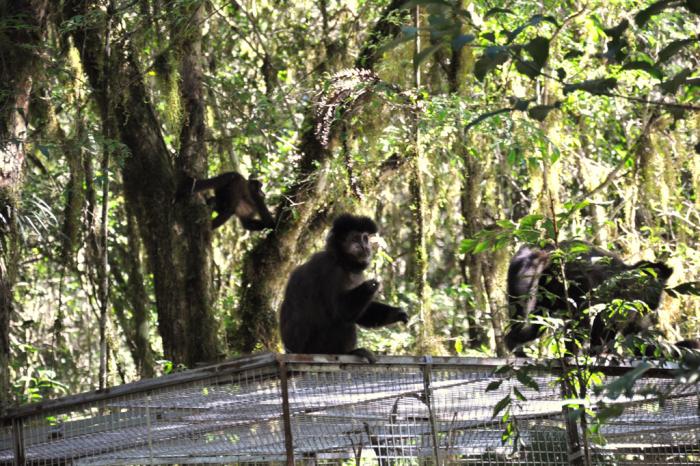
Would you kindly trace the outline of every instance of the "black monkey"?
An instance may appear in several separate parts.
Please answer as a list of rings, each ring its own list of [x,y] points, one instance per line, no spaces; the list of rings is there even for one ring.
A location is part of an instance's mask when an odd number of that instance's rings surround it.
[[[247,179],[237,172],[227,172],[212,178],[200,180],[189,178],[183,186],[183,190],[187,190],[193,193],[206,190],[214,190],[214,196],[207,198],[207,203],[218,214],[212,221],[212,229],[216,229],[234,215],[239,218],[243,227],[248,230],[257,231],[274,227],[274,221],[265,203],[265,196],[262,190],[262,185],[260,181],[253,179]],[[182,197],[181,191],[177,197]]]
[[[280,314],[280,325],[282,340],[286,350],[291,353],[324,354],[355,354],[366,358],[370,363],[377,360],[371,351],[357,347],[356,325],[367,327],[378,327],[400,322],[408,323],[408,315],[402,309],[377,302],[373,300],[380,287],[379,282],[374,279],[365,280],[362,273],[370,264],[373,252],[369,237],[378,231],[375,221],[367,217],[344,214],[336,218],[327,237],[325,250],[315,254],[305,263],[295,269],[289,277]]]
[[[511,351],[537,337],[542,329],[542,325],[526,322],[529,315],[541,315],[544,309],[566,316],[571,324],[587,331],[591,326],[589,318],[583,311],[591,306],[617,299],[628,301],[641,300],[652,310],[658,307],[664,287],[673,270],[665,264],[642,261],[629,266],[616,255],[584,241],[573,240],[560,243],[566,286],[561,278],[561,262],[552,261],[553,245],[541,249],[529,246],[522,246],[511,260],[508,272],[508,298],[512,324],[506,338],[506,344]],[[648,316],[630,316],[626,322],[619,322],[607,317],[604,310],[595,317],[590,335],[591,347],[599,351],[605,348],[619,331],[625,335],[647,330],[652,323]],[[521,348],[515,354],[524,355]]]

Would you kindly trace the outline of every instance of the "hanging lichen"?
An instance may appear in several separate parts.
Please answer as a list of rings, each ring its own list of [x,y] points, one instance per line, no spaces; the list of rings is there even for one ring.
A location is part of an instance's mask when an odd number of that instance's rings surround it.
[[[156,58],[151,75],[155,76],[160,91],[164,96],[163,113],[167,127],[172,130],[176,130],[182,122],[183,112],[180,91],[180,75],[174,54],[170,53],[163,53]]]

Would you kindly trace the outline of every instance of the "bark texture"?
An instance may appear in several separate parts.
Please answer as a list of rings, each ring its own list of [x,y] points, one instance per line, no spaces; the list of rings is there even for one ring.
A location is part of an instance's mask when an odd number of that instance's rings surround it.
[[[11,396],[10,373],[10,324],[14,309],[13,288],[17,280],[20,244],[17,220],[22,175],[25,157],[25,142],[28,125],[30,96],[32,89],[32,77],[41,60],[40,49],[44,40],[48,2],[44,0],[15,0],[0,3],[0,17],[7,19],[10,26],[3,31],[7,45],[0,48],[0,406],[7,406]]]

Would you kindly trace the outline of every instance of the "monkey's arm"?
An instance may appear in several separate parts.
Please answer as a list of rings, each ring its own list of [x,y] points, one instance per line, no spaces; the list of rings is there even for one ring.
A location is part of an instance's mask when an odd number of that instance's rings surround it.
[[[192,188],[192,192],[199,192],[199,191],[212,189],[214,190],[219,189],[224,186],[231,182],[237,178],[242,178],[242,175],[235,172],[227,172],[212,178],[199,180],[195,180]]]
[[[212,221],[212,230],[213,230],[219,227],[224,224],[227,220],[233,216],[233,212],[231,211],[219,211],[217,217],[215,217]]]
[[[403,309],[385,304],[372,301],[369,305],[364,313],[359,318],[356,323],[364,327],[379,327],[398,322],[408,323],[408,315]]]
[[[366,310],[370,304],[379,287],[379,282],[373,279],[364,282],[355,288],[340,294],[338,302],[338,307],[339,317],[346,322],[356,322],[359,318]]]

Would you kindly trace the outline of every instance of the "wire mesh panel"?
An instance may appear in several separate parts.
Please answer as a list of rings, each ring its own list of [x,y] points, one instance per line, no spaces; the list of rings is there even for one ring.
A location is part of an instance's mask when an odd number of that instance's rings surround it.
[[[468,464],[472,465],[659,464],[700,464],[700,421],[698,385],[678,383],[670,371],[651,371],[636,382],[633,396],[608,399],[590,392],[585,400],[564,401],[560,373],[553,367],[527,366],[527,377],[497,369],[507,363],[518,371],[530,362],[466,358],[385,357],[371,365],[351,356],[268,355],[240,359],[208,368],[17,409],[0,422],[0,465],[97,465],[210,463],[227,464],[364,464],[397,465]],[[593,425],[602,403],[616,407],[616,413],[597,426]],[[625,368],[599,368],[605,384],[618,380]],[[586,416],[576,408],[586,406]]]
[[[281,424],[281,399],[278,373],[274,357],[269,357],[261,367],[210,374],[200,372],[196,380],[182,380],[177,374],[168,386],[151,388],[135,385],[135,392],[116,396],[94,394],[99,400],[82,402],[75,400],[67,407],[41,410],[37,413],[22,417],[20,429],[2,430],[0,463],[42,465],[69,464],[97,465],[203,463],[235,462],[268,457],[278,459],[286,455]],[[23,444],[21,454],[10,448],[17,430],[21,433]]]

